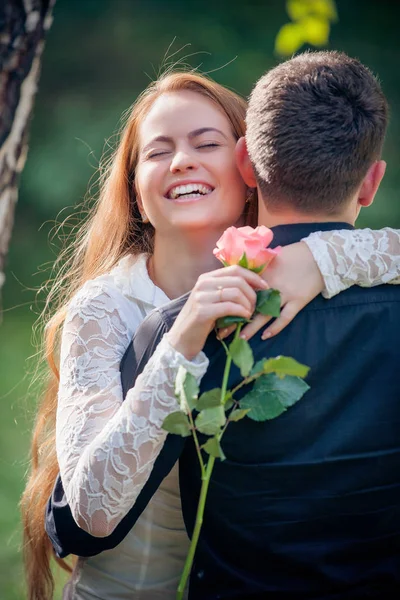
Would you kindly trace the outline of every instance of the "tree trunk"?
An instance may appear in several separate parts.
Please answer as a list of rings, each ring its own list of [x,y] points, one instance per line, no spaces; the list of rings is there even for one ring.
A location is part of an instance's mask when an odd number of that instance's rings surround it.
[[[12,228],[18,189],[18,177],[23,168],[27,153],[28,127],[39,76],[41,55],[43,50],[45,34],[52,22],[52,9],[56,0],[0,0],[0,291],[4,281],[4,269]]]

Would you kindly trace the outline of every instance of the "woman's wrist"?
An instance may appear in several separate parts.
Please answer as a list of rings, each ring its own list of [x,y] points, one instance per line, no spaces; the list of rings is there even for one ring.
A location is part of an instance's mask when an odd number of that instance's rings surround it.
[[[174,331],[173,327],[166,335],[168,342],[172,348],[182,355],[186,360],[191,361],[198,355],[199,351],[197,347],[193,347],[193,344],[188,343],[185,339],[185,335],[178,331]]]

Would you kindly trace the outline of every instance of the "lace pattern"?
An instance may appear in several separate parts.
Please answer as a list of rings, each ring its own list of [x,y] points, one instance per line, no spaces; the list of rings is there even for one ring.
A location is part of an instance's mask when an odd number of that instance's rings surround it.
[[[138,378],[135,388],[127,393],[126,401],[122,403],[122,390],[119,369],[120,362],[134,332],[116,292],[93,282],[80,291],[70,306],[63,330],[57,421],[57,450],[63,485],[75,519],[80,527],[98,537],[109,535],[129,510],[146,482],[167,435],[161,427],[164,418],[178,407],[174,394],[174,382],[180,364],[200,380],[207,368],[208,361],[202,352],[192,361],[188,361],[170,346],[166,337],[159,345],[146,371]]]
[[[369,287],[387,283],[400,284],[400,230],[386,228],[379,230],[372,230],[367,228],[359,230],[342,230],[312,233],[308,237],[303,239],[310,249],[318,265],[324,280],[326,288],[322,294],[325,298],[330,298],[353,285]]]

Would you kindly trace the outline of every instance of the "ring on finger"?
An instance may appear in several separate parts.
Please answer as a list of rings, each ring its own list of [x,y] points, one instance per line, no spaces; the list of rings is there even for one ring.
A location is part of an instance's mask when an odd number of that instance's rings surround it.
[[[221,302],[223,301],[222,296],[223,288],[222,286],[218,286],[217,289],[219,292],[219,296],[218,301]]]

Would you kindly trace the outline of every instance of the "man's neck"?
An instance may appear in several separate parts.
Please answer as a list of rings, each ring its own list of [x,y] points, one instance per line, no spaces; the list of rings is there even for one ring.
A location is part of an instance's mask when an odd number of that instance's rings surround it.
[[[348,223],[353,226],[355,222],[356,215],[351,214],[351,210],[347,206],[346,210],[334,214],[326,214],[322,213],[316,214],[305,214],[290,210],[271,211],[267,209],[266,203],[261,197],[259,201],[258,224],[272,227],[283,225],[302,223],[313,223],[336,222]]]

